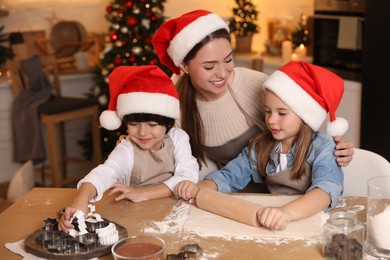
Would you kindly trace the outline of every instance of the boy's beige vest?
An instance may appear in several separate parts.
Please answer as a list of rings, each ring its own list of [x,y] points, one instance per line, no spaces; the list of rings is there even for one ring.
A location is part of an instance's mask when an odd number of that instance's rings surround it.
[[[173,176],[175,167],[174,154],[174,145],[172,140],[167,134],[163,141],[163,147],[157,151],[145,150],[140,149],[137,145],[133,143],[134,157],[134,166],[131,173],[130,184],[131,187],[138,187],[152,184],[156,184],[161,183],[166,180]]]

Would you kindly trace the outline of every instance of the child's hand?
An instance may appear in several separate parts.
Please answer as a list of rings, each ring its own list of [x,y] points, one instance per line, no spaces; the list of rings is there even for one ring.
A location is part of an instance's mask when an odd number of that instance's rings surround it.
[[[117,201],[124,200],[122,199],[127,199],[133,202],[139,202],[144,201],[149,199],[143,195],[140,188],[134,188],[124,184],[117,182],[111,188],[109,192],[109,196],[115,193],[119,193],[119,195],[114,199]]]
[[[265,208],[261,208],[257,213],[257,216],[259,223],[263,226],[272,230],[277,230],[284,229],[287,225],[287,224],[290,220],[290,216],[288,212],[285,210],[281,208],[267,207],[263,207]]]
[[[186,180],[187,181],[182,181],[176,185],[175,189],[175,193],[181,198],[190,202],[188,203],[195,203],[195,198],[199,191],[199,188],[196,183]]]
[[[67,233],[69,232],[69,229],[73,229],[74,227],[71,223],[70,218],[71,220],[72,216],[79,210],[76,208],[70,207],[66,207],[64,213],[60,218],[58,222],[58,228],[59,230],[64,232]]]

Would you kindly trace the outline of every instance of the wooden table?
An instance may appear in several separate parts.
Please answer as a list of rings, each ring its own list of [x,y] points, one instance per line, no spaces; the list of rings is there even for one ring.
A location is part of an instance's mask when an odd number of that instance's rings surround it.
[[[279,244],[259,243],[247,240],[229,240],[213,237],[206,238],[196,235],[190,235],[182,233],[175,234],[169,233],[158,235],[167,242],[166,254],[178,254],[182,245],[198,243],[203,249],[207,258],[221,259],[323,259],[321,255],[321,244],[306,245],[302,240]],[[0,214],[0,253],[1,259],[21,259],[21,257],[5,248],[4,244],[10,242],[16,242],[27,237],[33,232],[42,226],[44,220],[56,217],[59,210],[70,203],[76,193],[76,189],[64,188],[35,188]],[[96,203],[96,212],[104,217],[125,227],[130,235],[142,234],[145,227],[150,226],[152,222],[163,220],[165,216],[169,215],[172,209],[179,201],[172,198],[168,198],[137,203],[126,201],[115,202],[112,197],[105,195],[102,200]],[[347,208],[356,205],[364,205],[365,209],[357,213],[362,224],[366,222],[366,198],[358,197],[347,197],[343,199]],[[102,259],[113,259],[111,254],[99,258]],[[265,194],[258,196],[271,196]]]

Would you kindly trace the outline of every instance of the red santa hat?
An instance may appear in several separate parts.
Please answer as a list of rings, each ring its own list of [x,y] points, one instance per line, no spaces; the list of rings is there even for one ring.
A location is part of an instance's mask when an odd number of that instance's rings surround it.
[[[123,116],[135,113],[146,113],[165,116],[169,118],[178,119],[180,112],[178,94],[172,80],[158,67],[154,65],[146,66],[120,66],[114,69],[109,76],[110,101],[107,110],[102,112],[99,119],[101,126],[109,130],[113,130],[118,129],[121,125]]]
[[[162,24],[156,32],[152,40],[153,45],[160,60],[160,62],[170,68],[175,74],[180,74],[180,70],[179,66],[187,55],[195,45],[202,41],[206,36],[220,29],[225,29],[229,31],[228,25],[226,23],[221,17],[211,12],[204,10],[194,10],[179,17],[170,20]]]
[[[344,118],[336,117],[336,111],[342,97],[344,90],[344,81],[340,77],[329,71],[321,67],[304,62],[291,61],[270,75],[264,83],[265,88],[270,90],[276,95],[295,113],[315,131],[318,131],[329,113],[329,120],[326,131],[330,136],[342,135],[348,130],[348,123]]]

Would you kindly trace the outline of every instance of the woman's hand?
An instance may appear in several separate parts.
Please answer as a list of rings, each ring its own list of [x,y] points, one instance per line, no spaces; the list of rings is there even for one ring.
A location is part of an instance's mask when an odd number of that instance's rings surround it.
[[[195,203],[195,200],[197,195],[199,191],[199,188],[196,183],[186,180],[187,181],[182,181],[176,185],[175,190],[175,194],[181,198],[188,201],[193,204]]]
[[[352,143],[345,140],[340,136],[335,136],[334,139],[336,146],[335,156],[337,157],[337,162],[339,166],[344,167],[348,165],[351,161],[353,158],[354,151]]]
[[[116,143],[117,146],[120,142],[121,144],[121,142],[124,138],[125,140],[127,136],[125,135],[120,135]]]

